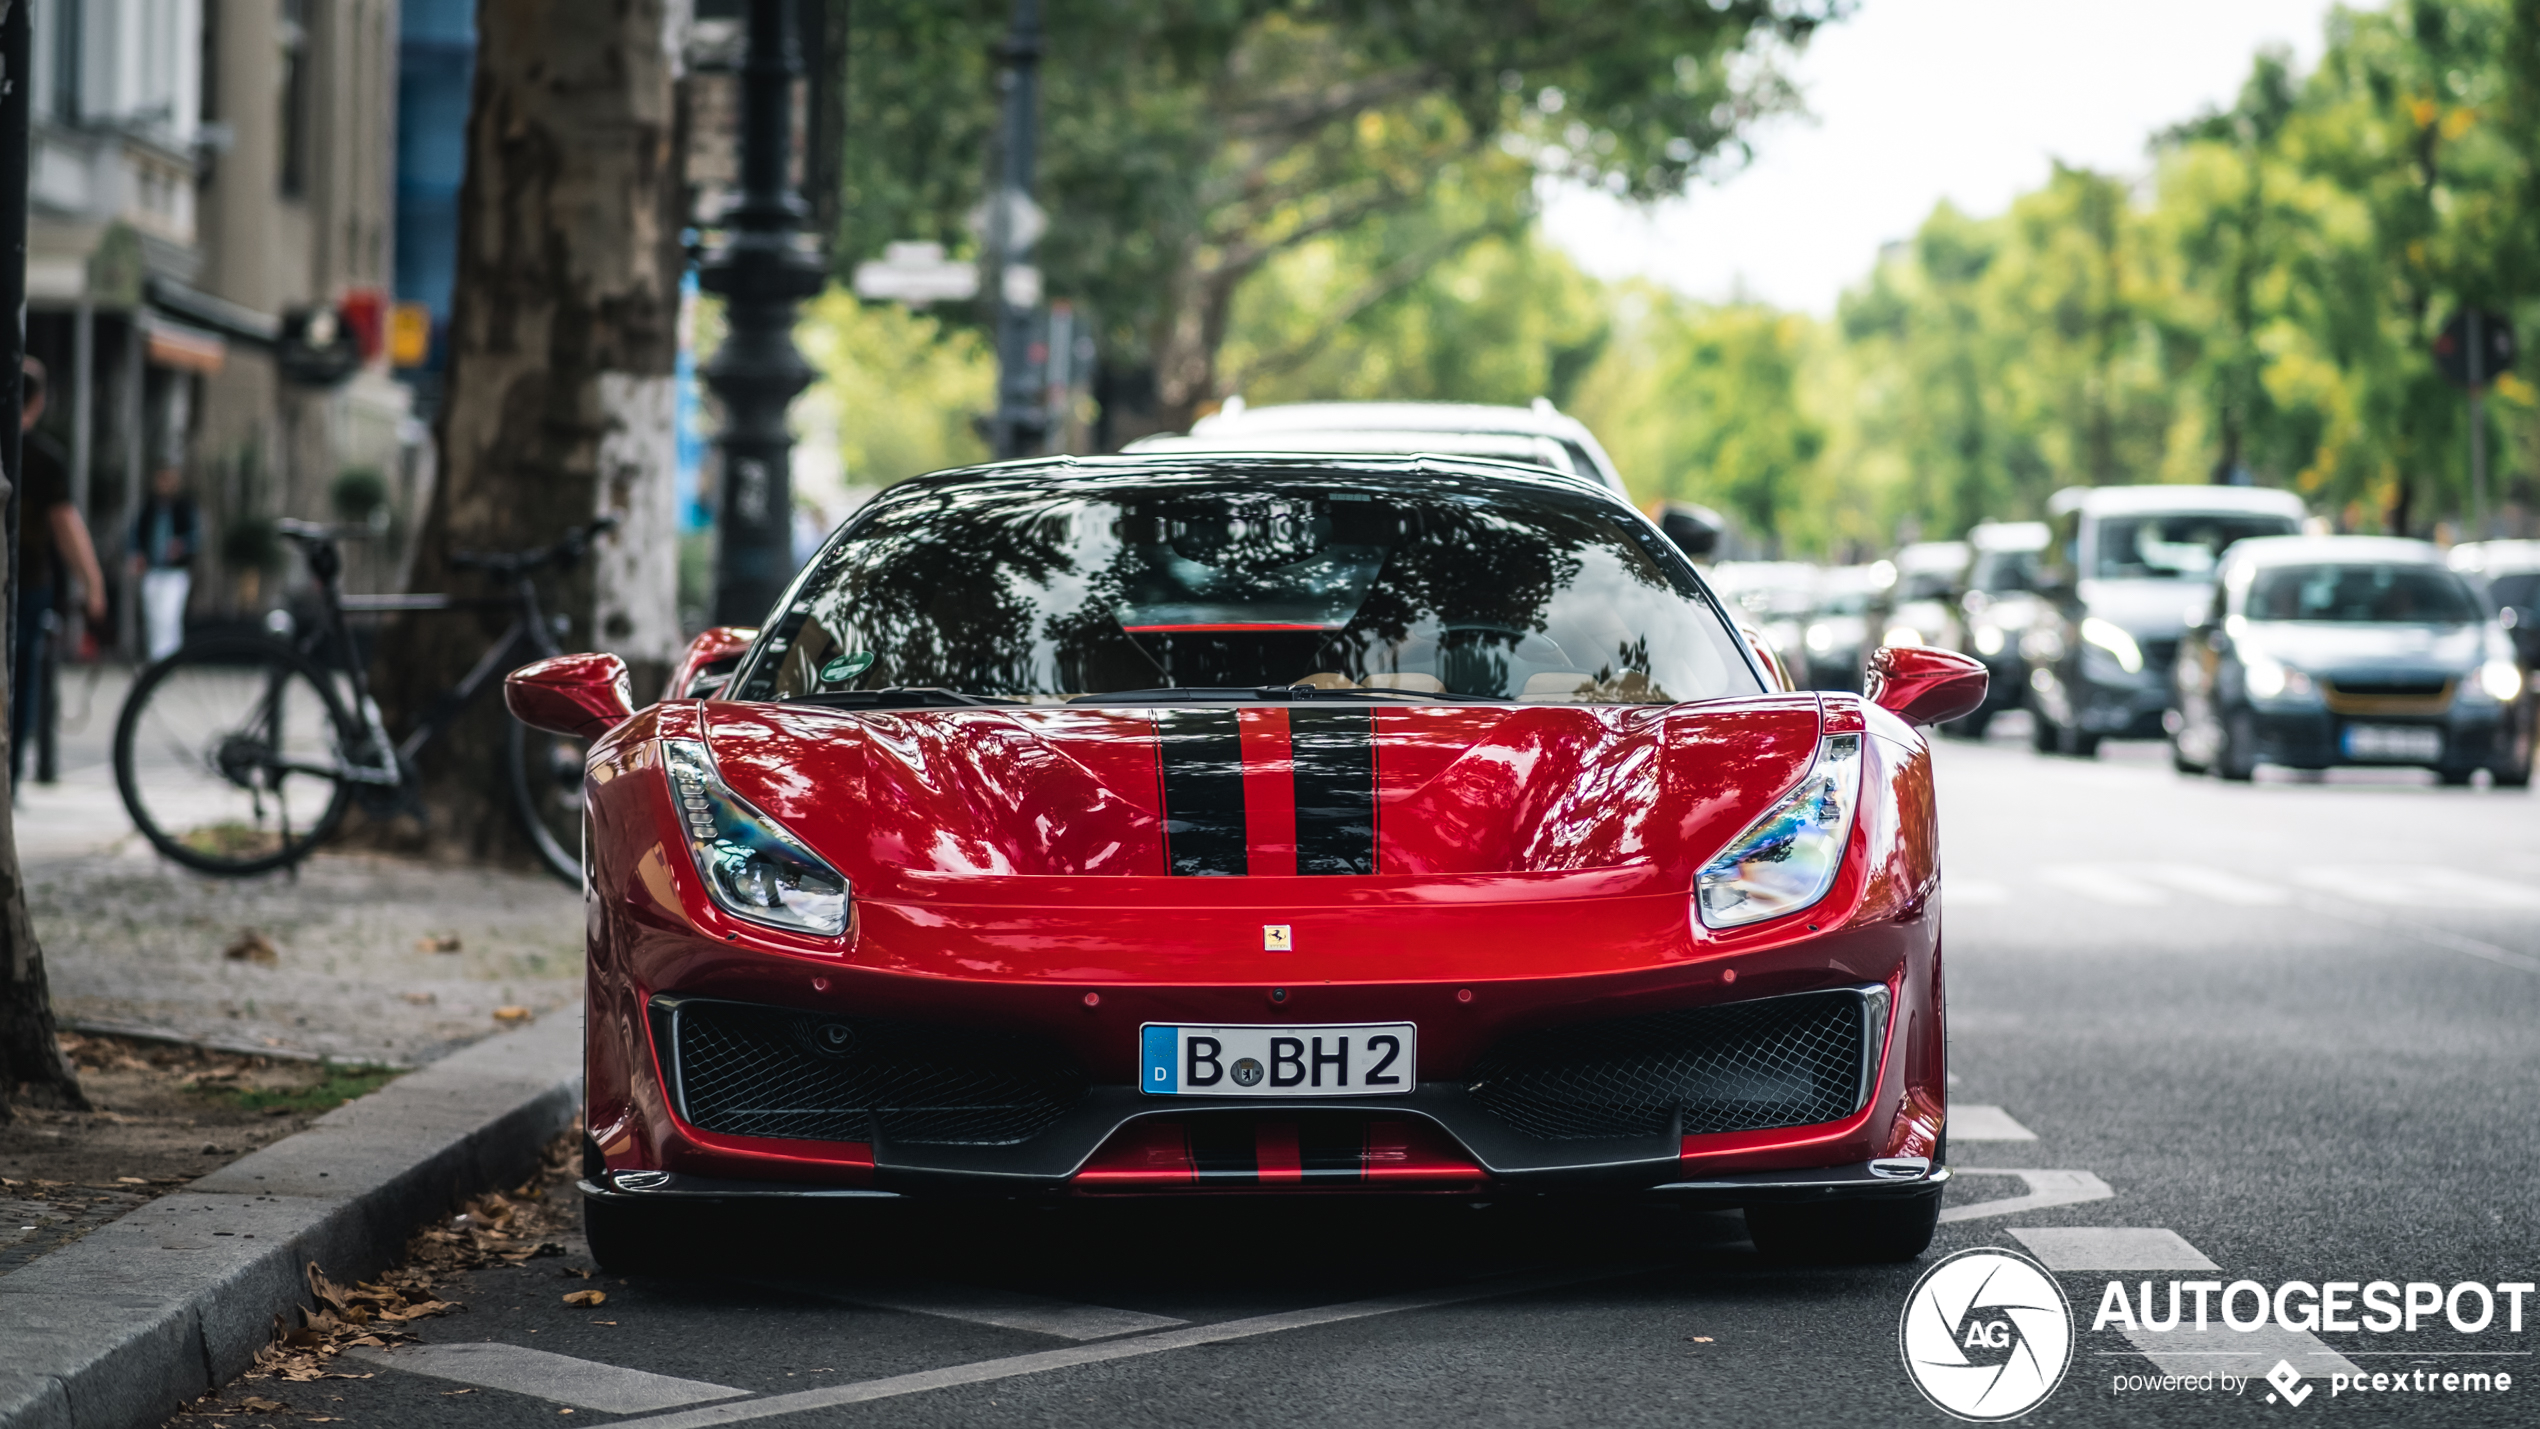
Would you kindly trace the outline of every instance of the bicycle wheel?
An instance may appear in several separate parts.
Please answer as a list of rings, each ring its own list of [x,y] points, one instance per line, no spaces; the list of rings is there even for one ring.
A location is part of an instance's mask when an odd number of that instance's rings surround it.
[[[515,811],[546,868],[567,882],[579,885],[582,879],[581,846],[583,836],[585,764],[590,741],[532,729],[512,719],[507,737],[507,765]]]
[[[346,753],[360,738],[329,678],[296,651],[277,642],[234,637],[195,642],[143,671],[123,706],[115,733],[114,766],[118,789],[135,825],[159,852],[186,866],[215,875],[244,876],[291,864],[337,831],[351,799]]]

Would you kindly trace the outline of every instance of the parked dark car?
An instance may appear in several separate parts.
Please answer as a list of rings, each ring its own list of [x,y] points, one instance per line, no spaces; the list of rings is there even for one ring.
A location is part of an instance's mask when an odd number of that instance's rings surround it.
[[[1975,711],[1947,728],[1947,732],[1982,739],[1995,713],[2022,705],[2028,686],[2028,667],[2021,653],[2021,639],[2047,610],[2036,590],[2041,557],[2051,538],[2049,526],[2038,522],[1982,522],[1966,536],[1971,557],[1959,598],[1958,649],[1985,662],[1991,679],[1984,703]]]
[[[2448,564],[2472,578],[2484,591],[2489,604],[2514,641],[2524,671],[2540,670],[2540,540],[2502,540],[2453,546]]]
[[[2051,540],[2041,556],[2038,585],[2045,607],[2021,639],[2036,749],[2094,758],[2102,738],[2162,739],[2173,702],[2172,674],[2182,633],[2208,602],[2214,570],[2226,551],[2243,539],[2295,534],[2304,514],[2299,498],[2288,492],[2240,487],[2164,485],[2066,489],[2050,500]]]
[[[2447,567],[2441,550],[2426,542],[2376,537],[2299,537],[2244,541],[2225,559],[2207,611],[2189,632],[2175,666],[2181,713],[2173,740],[2174,761],[2183,772],[2210,770],[2228,780],[2248,780],[2261,762],[2308,769],[2354,764],[2418,765],[2433,769],[2445,784],[2466,784],[2483,767],[2500,786],[2527,787],[2533,768],[2533,703],[2511,641],[2473,583]]]

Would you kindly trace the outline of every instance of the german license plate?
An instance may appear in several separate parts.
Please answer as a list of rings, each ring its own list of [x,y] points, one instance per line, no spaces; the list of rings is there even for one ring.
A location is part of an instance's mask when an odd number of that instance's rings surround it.
[[[1416,1024],[1404,1023],[1202,1026],[1146,1024],[1141,1029],[1142,1091],[1165,1096],[1335,1097],[1409,1092],[1415,1085]]]
[[[2405,762],[2430,762],[2439,760],[2442,753],[2442,731],[2431,726],[2347,725],[2343,733],[2343,750],[2348,759]]]

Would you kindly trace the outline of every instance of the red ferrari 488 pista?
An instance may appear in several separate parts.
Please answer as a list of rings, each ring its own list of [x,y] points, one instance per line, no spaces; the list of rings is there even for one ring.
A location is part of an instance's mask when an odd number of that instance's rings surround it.
[[[510,708],[532,726],[596,737],[587,770],[588,1033],[586,1211],[603,1264],[637,1265],[664,1225],[698,1202],[827,1195],[1165,1196],[1219,1192],[1665,1195],[1744,1207],[1759,1247],[1806,1257],[1910,1258],[1928,1243],[1947,1173],[1936,823],[1925,725],[1974,707],[1983,667],[1942,650],[1882,651],[1867,696],[1789,692],[1655,525],[1602,490],[1551,472],[1447,458],[1208,456],[1046,460],[943,473],[896,486],[845,523],[799,576],[763,628],[700,636],[661,701],[636,711],[614,656],[565,656],[511,676]]]

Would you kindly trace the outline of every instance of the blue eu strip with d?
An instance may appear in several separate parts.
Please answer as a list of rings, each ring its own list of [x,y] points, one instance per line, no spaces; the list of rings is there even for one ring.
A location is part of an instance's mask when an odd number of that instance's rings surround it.
[[[1147,1026],[1142,1031],[1143,1090],[1149,1093],[1170,1094],[1178,1091],[1178,1028],[1162,1026]]]

